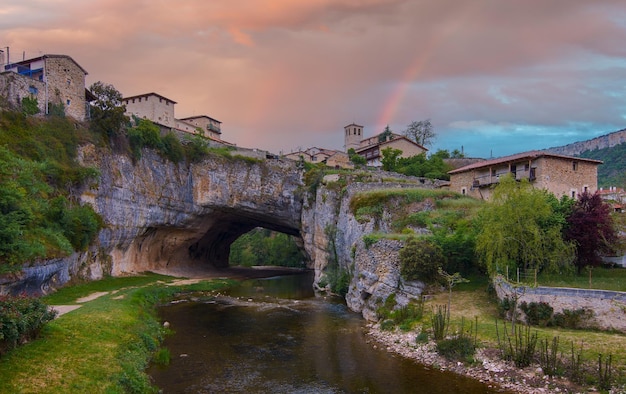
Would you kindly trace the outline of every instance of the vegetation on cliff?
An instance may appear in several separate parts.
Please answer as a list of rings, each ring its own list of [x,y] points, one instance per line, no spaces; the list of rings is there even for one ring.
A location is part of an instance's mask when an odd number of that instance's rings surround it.
[[[305,265],[304,257],[300,249],[291,236],[262,228],[257,228],[239,237],[236,241],[231,244],[230,251],[229,265],[234,266],[279,266],[303,268]]]
[[[51,117],[47,119],[29,118],[20,113],[2,111],[0,118],[0,273],[20,269],[23,263],[43,259],[66,256],[74,251],[83,250],[90,244],[102,226],[101,220],[89,205],[81,205],[74,193],[84,183],[97,181],[98,169],[78,166],[76,159],[78,143],[92,140],[92,135],[79,124],[65,118]]]

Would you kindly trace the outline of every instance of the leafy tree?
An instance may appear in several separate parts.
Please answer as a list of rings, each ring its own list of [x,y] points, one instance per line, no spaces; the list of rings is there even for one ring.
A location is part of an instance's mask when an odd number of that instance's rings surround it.
[[[493,275],[506,267],[519,268],[523,270],[546,269],[553,271],[570,267],[574,254],[573,245],[562,239],[562,224],[554,218],[554,211],[545,191],[535,189],[525,180],[518,183],[510,176],[500,177],[500,184],[494,189],[493,198],[479,213],[479,231],[476,241],[477,252],[484,262],[489,273]]]
[[[454,149],[451,154],[450,157],[451,158],[463,158],[465,157],[464,153],[463,153],[457,149]]]
[[[446,263],[446,258],[441,248],[432,239],[411,237],[406,242],[404,246],[399,252],[400,268],[401,275],[408,280],[419,280],[430,284],[439,278],[439,270]]]
[[[347,153],[348,153],[349,159],[354,165],[365,165],[367,162],[366,158],[362,156],[357,153],[356,152],[354,148],[350,148]]]
[[[385,171],[395,171],[397,167],[399,157],[402,153],[402,151],[391,147],[388,147],[381,150],[382,156],[382,169]]]
[[[575,244],[576,248],[576,258],[575,263],[579,275],[583,268],[587,266],[593,267],[601,264],[600,253],[609,253],[613,251],[613,246],[617,241],[617,236],[610,213],[611,207],[603,201],[598,193],[592,194],[588,192],[583,192],[574,205],[571,213],[567,218],[567,228],[565,232],[565,238]]]
[[[388,140],[390,140],[393,135],[393,134],[390,128],[389,129],[389,125],[387,125],[384,130],[380,135],[379,133],[378,140],[380,142],[384,142]]]
[[[447,172],[452,169],[450,165],[446,164],[443,160],[448,152],[441,150],[427,158],[425,153],[406,158],[398,158],[395,170],[396,172],[411,176],[426,177],[432,179],[440,179],[449,180],[449,176]]]
[[[123,126],[129,122],[129,118],[125,114],[126,109],[122,102],[123,95],[112,85],[98,81],[91,85],[89,89],[96,98],[92,103],[91,110],[91,125],[93,130],[110,137],[121,130]]]
[[[229,262],[232,265],[251,266],[274,265],[278,266],[301,267],[304,259],[301,251],[291,236],[262,228],[256,228],[238,238],[236,241],[231,244]]]
[[[436,136],[431,123],[430,119],[420,121],[414,121],[409,124],[403,134],[408,138],[414,141],[418,144],[425,147],[431,145],[434,140]]]

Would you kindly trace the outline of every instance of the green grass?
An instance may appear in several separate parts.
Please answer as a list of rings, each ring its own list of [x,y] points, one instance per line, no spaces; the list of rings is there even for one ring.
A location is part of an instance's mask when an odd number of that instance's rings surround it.
[[[497,348],[498,338],[495,322],[499,320],[500,331],[502,328],[502,319],[498,318],[495,299],[486,293],[488,281],[484,276],[469,276],[470,282],[460,284],[453,288],[451,307],[450,332],[454,332],[459,329],[463,320],[467,330],[470,322],[474,325],[478,316],[478,330],[477,337],[480,344],[485,347]],[[574,330],[552,327],[541,328],[532,326],[532,332],[537,332],[539,339],[546,339],[551,341],[553,337],[559,336],[559,347],[564,356],[568,358],[571,353],[571,344],[574,343],[577,352],[582,343],[583,346],[582,357],[588,365],[597,366],[598,354],[608,355],[613,354],[613,367],[619,369],[621,374],[621,384],[626,383],[626,335],[617,333],[585,330]],[[448,292],[443,292],[431,298],[425,305],[425,317],[422,321],[426,330],[430,330],[429,315],[432,309],[439,305],[448,304]],[[506,326],[510,328],[510,322]]]
[[[539,286],[558,287],[566,287],[588,289],[597,289],[617,291],[626,291],[626,268],[595,268],[592,270],[591,287],[589,285],[589,273],[584,271],[581,275],[571,274],[572,275],[542,274],[538,276],[537,283]]]
[[[159,303],[172,298],[176,293],[190,291],[211,291],[231,285],[233,281],[219,280],[201,282],[193,285],[177,286],[165,285],[174,278],[151,274],[135,277],[112,278],[60,290],[57,294],[46,297],[46,301],[63,303],[96,291],[118,291],[86,303],[78,309],[62,316],[44,327],[40,338],[9,353],[0,360],[0,393],[101,393],[154,392],[144,371],[165,333],[156,317],[155,306]]]

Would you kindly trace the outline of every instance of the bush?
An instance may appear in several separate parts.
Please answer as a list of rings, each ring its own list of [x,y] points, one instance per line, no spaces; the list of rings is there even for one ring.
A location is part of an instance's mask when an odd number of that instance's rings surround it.
[[[593,316],[593,311],[588,309],[582,308],[581,309],[571,310],[565,309],[560,313],[555,314],[553,319],[554,325],[559,327],[573,329],[577,329],[583,327],[585,322],[588,322]]]
[[[473,340],[466,336],[459,336],[457,337],[448,339],[444,339],[437,342],[436,347],[439,354],[449,360],[468,361],[468,362],[472,361],[473,356],[475,353],[475,348]]]
[[[183,148],[180,142],[177,138],[173,133],[169,133],[162,138],[162,149],[164,156],[174,163],[178,163],[182,161],[185,157],[185,153]]]
[[[438,271],[443,265],[446,259],[441,248],[437,244],[430,240],[425,238],[409,238],[399,253],[401,275],[408,280],[420,280],[426,283],[433,283],[439,279]]]
[[[534,302],[528,303],[523,301],[520,305],[521,310],[525,313],[526,317],[526,322],[531,325],[537,325],[542,327],[546,327],[552,323],[553,313],[553,309],[548,303],[542,302]]]
[[[0,296],[0,355],[7,352],[21,344],[37,337],[44,324],[52,320],[56,316],[56,312],[50,309],[40,299],[23,296]]]

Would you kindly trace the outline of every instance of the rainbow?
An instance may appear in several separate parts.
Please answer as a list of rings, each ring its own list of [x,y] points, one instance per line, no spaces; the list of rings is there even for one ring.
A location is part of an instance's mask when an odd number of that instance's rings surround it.
[[[391,123],[399,108],[406,96],[412,83],[416,80],[435,53],[435,49],[445,40],[448,40],[459,32],[467,19],[474,13],[479,12],[480,4],[472,4],[472,2],[465,2],[465,8],[459,8],[457,14],[451,16],[447,21],[442,21],[443,27],[438,32],[434,32],[426,45],[404,71],[398,84],[388,97],[380,112],[376,122],[376,133],[382,132],[385,126]]]

